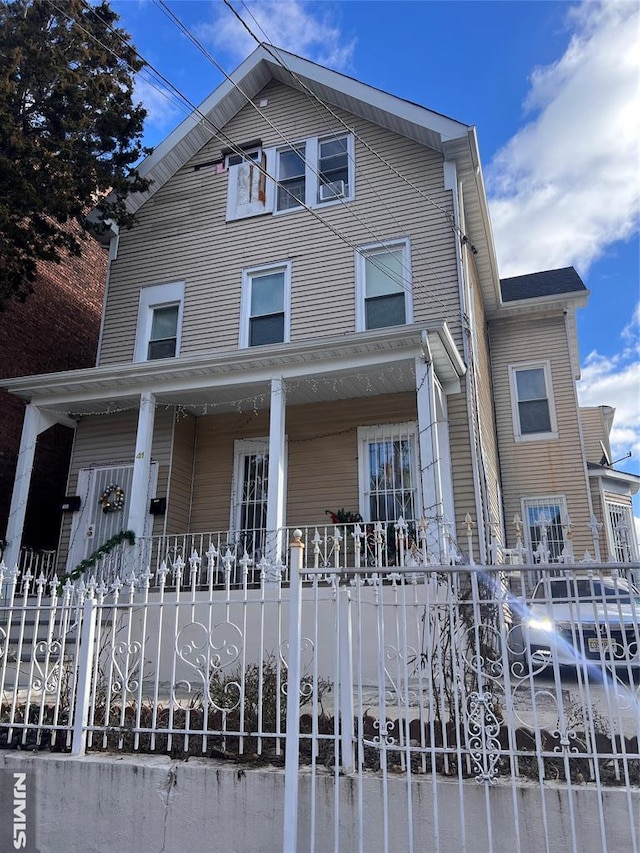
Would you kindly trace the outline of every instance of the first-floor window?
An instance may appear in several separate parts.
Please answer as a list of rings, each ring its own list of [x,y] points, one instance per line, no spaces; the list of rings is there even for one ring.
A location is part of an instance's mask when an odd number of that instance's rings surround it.
[[[415,423],[361,427],[358,431],[359,443],[360,511],[365,521],[395,521],[402,516],[407,521],[416,519],[420,511],[418,504],[418,478],[416,444],[416,428]]]
[[[269,468],[268,439],[241,440],[235,441],[235,465],[233,489],[234,516],[232,520],[232,525],[240,545],[252,556],[263,548],[267,522],[267,509]]]
[[[240,346],[247,347],[286,342],[289,338],[290,267],[289,262],[285,264],[253,268],[244,271],[243,292],[243,314],[241,322]]]
[[[561,557],[565,545],[564,530],[563,525],[567,519],[566,502],[564,496],[544,497],[523,499],[525,530],[530,550],[533,555],[546,545],[549,561],[556,562]]]
[[[408,240],[400,240],[381,245],[372,245],[363,247],[358,250],[356,258],[357,286],[357,330],[370,330],[412,322],[411,282],[409,248]]]
[[[179,354],[181,337],[185,287],[183,282],[151,286],[141,288],[134,354],[135,362],[175,357]]]
[[[633,524],[632,507],[628,504],[611,500],[607,500],[606,505],[608,528],[611,544],[611,553],[616,562],[627,562],[636,559],[636,551]]]

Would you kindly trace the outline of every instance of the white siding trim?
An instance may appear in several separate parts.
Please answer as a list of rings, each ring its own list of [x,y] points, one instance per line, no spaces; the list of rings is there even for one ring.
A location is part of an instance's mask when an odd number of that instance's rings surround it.
[[[183,281],[165,284],[148,286],[141,288],[136,333],[134,353],[134,362],[143,362],[147,361],[148,346],[152,328],[153,310],[158,307],[178,304],[178,314],[176,338],[176,358],[180,352],[184,306],[185,285]]]
[[[239,343],[239,348],[249,348],[249,327],[251,303],[251,289],[253,277],[272,272],[284,271],[284,339],[282,343],[290,342],[290,322],[291,290],[292,262],[287,260],[282,262],[272,263],[246,268],[242,272],[242,285],[240,318]]]
[[[552,440],[557,440],[559,436],[554,399],[551,369],[551,364],[549,360],[542,360],[512,364],[508,366],[514,437],[515,442],[519,443],[524,442]],[[544,369],[545,387],[548,402],[551,430],[546,432],[522,434],[521,431],[516,380],[516,372],[530,369]]]
[[[366,326],[365,297],[366,292],[365,261],[370,254],[381,253],[386,250],[391,251],[399,247],[402,249],[402,270],[405,301],[405,326],[413,323],[412,269],[411,262],[410,238],[404,237],[377,243],[368,244],[358,247],[355,254],[356,276],[356,332],[367,331]]]

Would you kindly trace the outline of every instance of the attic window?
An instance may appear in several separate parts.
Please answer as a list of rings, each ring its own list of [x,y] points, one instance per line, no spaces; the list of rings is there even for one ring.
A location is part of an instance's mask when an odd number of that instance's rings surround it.
[[[240,150],[224,149],[220,152],[229,175],[226,220],[231,221],[266,214],[280,214],[310,208],[337,205],[354,200],[355,167],[353,134],[333,134],[325,137],[311,137],[280,148],[263,148],[260,141],[242,145]]]
[[[260,146],[249,150],[244,150],[240,153],[230,153],[226,154],[224,160],[225,168],[227,169],[232,166],[236,166],[244,162],[259,162],[261,158],[262,152]]]
[[[259,162],[262,152],[262,140],[256,139],[231,148],[225,148],[221,150],[221,158],[224,163],[224,168],[227,169],[231,166],[235,166],[243,162],[251,161],[255,162]]]

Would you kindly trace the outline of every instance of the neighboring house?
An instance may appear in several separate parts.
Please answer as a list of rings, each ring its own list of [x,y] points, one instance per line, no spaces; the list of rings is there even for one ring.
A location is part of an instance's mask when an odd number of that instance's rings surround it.
[[[626,548],[620,546],[613,505],[627,508],[638,479],[587,463],[601,461],[593,442],[608,446],[608,418],[599,430],[593,410],[578,410],[575,385],[579,370],[574,311],[586,302],[587,292],[573,268],[499,281],[475,129],[284,52],[262,46],[145,160],[140,172],[152,181],[147,192],[129,199],[139,223],[129,232],[111,234],[109,274],[97,368],[6,381],[3,385],[29,403],[23,434],[24,461],[15,484],[8,554],[15,559],[22,531],[21,508],[29,482],[29,449],[44,420],[77,424],[67,493],[78,500],[63,522],[59,569],[70,568],[120,530],[132,529],[139,537],[225,532],[225,541],[258,556],[283,557],[281,529],[327,524],[327,509],[361,515],[365,522],[425,521],[431,558],[445,561],[473,523],[482,562],[494,558],[493,541],[511,550],[519,546],[512,518],[523,518],[523,543],[532,553],[544,539],[554,560],[571,544],[577,557],[594,548],[592,516],[601,522],[602,555],[624,560],[637,555],[632,530]]]
[[[61,263],[40,263],[33,293],[25,302],[10,300],[0,315],[0,380],[17,375],[38,374],[94,366],[100,327],[107,262],[106,251],[95,241],[89,237],[83,244],[82,257],[66,256]],[[32,549],[57,549],[60,531],[61,507],[65,493],[74,432],[67,427],[56,424],[38,437],[22,544]],[[8,523],[10,503],[18,456],[25,406],[24,401],[0,389],[0,539],[4,539]]]
[[[640,477],[612,469],[609,436],[615,411],[609,407],[579,408],[576,387],[580,372],[575,310],[587,303],[588,291],[573,267],[502,279],[502,305],[488,317],[495,409],[508,544],[514,545],[514,525],[509,523],[517,513],[523,523],[526,543],[535,549],[540,540],[540,519],[547,519],[548,546],[554,558],[560,557],[571,538],[576,559],[583,558],[585,549],[585,519],[591,519],[590,535],[597,541],[586,544],[591,557],[621,561],[638,558],[631,502],[640,485]],[[594,545],[601,551],[594,555]]]

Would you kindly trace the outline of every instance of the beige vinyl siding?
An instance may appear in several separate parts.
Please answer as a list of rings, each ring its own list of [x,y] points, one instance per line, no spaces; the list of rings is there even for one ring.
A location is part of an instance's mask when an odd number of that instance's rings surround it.
[[[175,421],[173,429],[173,447],[171,457],[171,463],[169,485],[167,498],[166,533],[183,533],[189,530],[190,518],[196,430],[197,419],[191,415],[185,414]]]
[[[574,531],[573,543],[576,553],[582,553],[590,544],[589,522],[591,514],[588,496],[589,492],[583,462],[576,397],[564,320],[563,316],[539,316],[527,314],[518,319],[502,319],[492,324],[490,334],[497,429],[508,543],[515,544],[511,521],[516,513],[521,514],[521,498],[565,495]],[[523,362],[550,361],[555,409],[558,427],[558,439],[515,442],[508,365]]]
[[[128,464],[132,463],[134,459],[138,412],[133,411],[82,418],[77,428],[70,467],[67,494],[77,494],[78,472],[83,468]],[[165,495],[167,490],[172,429],[172,412],[158,411],[156,415],[152,451],[152,462],[159,462],[157,489],[157,495]],[[58,566],[64,566],[67,558],[72,517],[71,513],[64,514],[61,531]],[[161,533],[164,522],[162,516],[155,516],[152,533]],[[89,496],[80,494],[83,506]]]
[[[471,278],[471,297],[473,301],[473,362],[471,367],[475,380],[475,392],[477,400],[478,423],[480,443],[480,477],[482,481],[488,521],[499,523],[502,516],[502,511],[499,466],[490,360],[485,312],[480,288],[473,259],[469,266]]]
[[[579,410],[582,427],[586,461],[596,464],[600,464],[603,453],[601,442],[609,452],[609,443],[604,421],[602,409],[599,407],[586,407]]]
[[[415,394],[408,393],[293,407],[287,410],[286,420],[287,448],[287,500],[286,523],[290,525],[308,525],[330,523],[325,510],[347,509],[356,512],[359,500],[357,426],[405,422],[416,419]],[[267,437],[269,429],[269,413],[261,410],[258,415],[232,414],[198,418],[191,527],[192,532],[227,530],[229,526],[235,439]]]
[[[254,265],[292,260],[291,340],[355,332],[355,246],[402,237],[410,237],[414,285],[414,316],[417,324],[446,317],[457,344],[461,345],[454,236],[443,210],[451,211],[451,193],[444,188],[442,155],[344,112],[343,119],[383,157],[391,161],[423,194],[399,179],[356,139],[355,202],[316,209],[319,218],[304,210],[225,222],[228,176],[207,165],[195,172],[194,167],[220,156],[222,143],[211,141],[139,210],[134,230],[120,234],[118,257],[112,264],[100,364],[131,361],[133,353],[140,287],[184,280],[186,288],[181,354],[216,353],[238,347],[242,269]],[[280,84],[270,84],[261,95],[270,101],[266,113],[287,139],[300,140],[342,129],[334,118],[319,116],[316,107],[302,94]],[[285,144],[267,123],[248,105],[224,129],[238,143],[261,138],[264,148]],[[331,228],[345,234],[343,240]]]
[[[448,406],[452,472],[455,511],[456,515],[456,529],[452,533],[458,542],[466,542],[466,530],[464,526],[465,515],[469,514],[476,520],[476,507],[471,438],[468,419],[466,391],[463,387],[463,392],[447,398]]]
[[[589,485],[590,493],[592,504],[592,511],[597,521],[604,525],[605,521],[604,506],[603,506],[599,478],[589,478]],[[593,555],[593,545],[589,549]],[[601,540],[604,541],[604,535]]]

